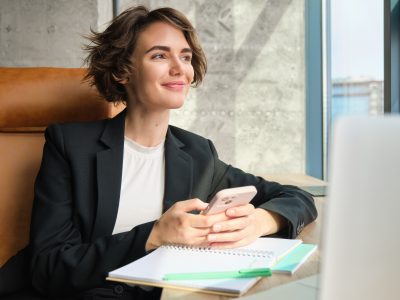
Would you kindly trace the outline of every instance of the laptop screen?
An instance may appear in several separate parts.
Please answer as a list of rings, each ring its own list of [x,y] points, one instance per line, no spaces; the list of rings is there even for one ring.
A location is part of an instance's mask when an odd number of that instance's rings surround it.
[[[334,133],[332,152],[331,169],[322,247],[320,300],[371,299],[400,299],[400,153],[400,116],[380,117],[348,117],[337,121]]]

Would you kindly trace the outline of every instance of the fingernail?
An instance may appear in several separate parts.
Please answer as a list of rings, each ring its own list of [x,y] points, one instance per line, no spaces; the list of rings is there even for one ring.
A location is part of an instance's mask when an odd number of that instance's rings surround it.
[[[213,231],[218,232],[221,230],[221,225],[217,224],[213,226]]]
[[[209,241],[213,241],[217,239],[216,238],[215,235],[208,235],[208,239]]]
[[[235,214],[235,210],[233,209],[228,209],[227,212],[228,215],[234,215]]]

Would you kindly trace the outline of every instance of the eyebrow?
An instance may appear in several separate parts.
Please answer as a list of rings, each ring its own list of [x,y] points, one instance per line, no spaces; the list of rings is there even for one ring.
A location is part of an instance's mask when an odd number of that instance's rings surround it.
[[[157,45],[156,45],[145,51],[146,54],[154,50],[160,50],[170,52],[171,50],[171,48],[167,46]],[[193,52],[191,48],[183,48],[181,51],[181,53],[191,53]]]

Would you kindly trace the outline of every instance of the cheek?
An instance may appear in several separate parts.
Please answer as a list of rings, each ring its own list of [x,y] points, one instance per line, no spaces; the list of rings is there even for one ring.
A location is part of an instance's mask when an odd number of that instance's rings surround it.
[[[139,75],[143,84],[153,84],[163,77],[168,70],[165,66],[158,64],[159,65],[155,64],[145,63],[140,67]]]
[[[187,74],[190,84],[193,80],[194,76],[194,69],[192,65],[191,64],[187,73],[188,75]]]
[[[148,69],[143,72],[142,76],[144,83],[152,83],[156,82],[159,77],[160,77],[159,70],[155,68],[151,68],[153,69]]]

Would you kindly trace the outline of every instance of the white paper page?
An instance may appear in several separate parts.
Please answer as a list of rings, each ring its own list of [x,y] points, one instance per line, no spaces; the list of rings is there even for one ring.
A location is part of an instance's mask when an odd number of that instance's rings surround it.
[[[166,274],[171,273],[204,272],[237,271],[241,269],[254,268],[267,268],[272,266],[275,261],[275,256],[271,253],[276,253],[281,254],[302,241],[281,239],[263,238],[258,240],[251,245],[235,249],[230,249],[231,254],[226,254],[226,250],[217,250],[213,249],[205,251],[197,249],[179,249],[172,247],[161,247],[144,257],[121,268],[109,273],[110,277],[158,283],[163,282],[163,278]],[[195,288],[204,288],[225,291],[244,292],[256,282],[259,278],[242,278],[238,279],[187,280],[167,281],[168,284],[179,286],[187,286]]]

